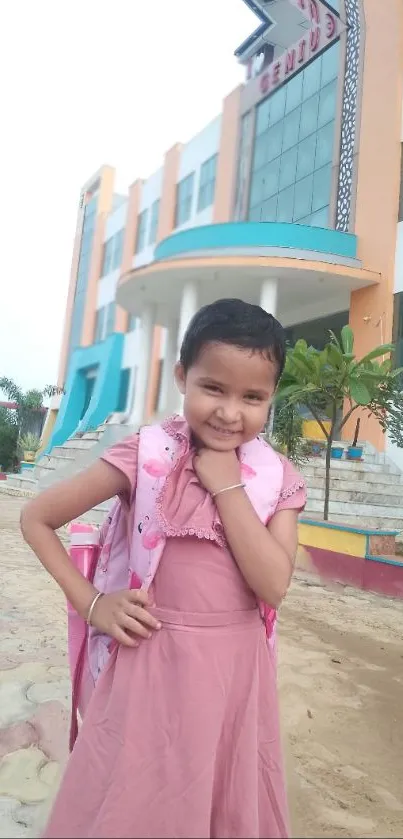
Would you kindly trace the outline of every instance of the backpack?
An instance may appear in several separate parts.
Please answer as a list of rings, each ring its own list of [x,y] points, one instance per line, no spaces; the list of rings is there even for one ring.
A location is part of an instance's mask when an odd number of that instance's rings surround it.
[[[100,592],[106,593],[128,588],[149,588],[155,576],[168,537],[193,535],[199,538],[214,539],[225,546],[223,529],[217,512],[211,529],[196,530],[185,526],[179,533],[170,531],[169,523],[165,521],[161,500],[166,479],[179,465],[189,446],[189,429],[183,417],[173,416],[160,425],[144,426],[139,433],[136,489],[128,507],[123,500],[116,500],[99,531],[98,544],[93,544],[92,556],[86,567],[86,576]],[[70,736],[70,748],[74,744],[78,730],[77,710],[83,716],[98,678],[108,660],[116,642],[90,625],[69,609],[68,642],[72,681],[72,722]],[[283,465],[281,459],[267,443],[259,437],[240,447],[241,472],[247,494],[260,520],[265,524],[275,512],[283,484]],[[259,603],[269,643],[274,650],[276,612],[269,606]]]

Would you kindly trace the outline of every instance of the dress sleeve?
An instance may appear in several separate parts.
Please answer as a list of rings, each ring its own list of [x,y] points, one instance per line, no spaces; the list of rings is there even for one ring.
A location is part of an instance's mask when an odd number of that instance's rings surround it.
[[[277,511],[289,509],[294,509],[300,512],[304,509],[306,502],[306,486],[304,478],[287,458],[281,457],[283,465],[283,484],[276,510]]]
[[[136,487],[139,435],[135,434],[127,437],[118,443],[107,449],[102,454],[101,459],[112,465],[118,469],[125,475],[129,482],[130,486],[130,496],[132,496]]]

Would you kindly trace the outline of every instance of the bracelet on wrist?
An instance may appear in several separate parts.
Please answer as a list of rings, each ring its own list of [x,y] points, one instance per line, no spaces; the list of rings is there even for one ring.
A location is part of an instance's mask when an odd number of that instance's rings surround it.
[[[95,606],[99,599],[103,596],[103,592],[97,592],[92,601],[89,608],[87,617],[86,622],[88,626],[92,626],[91,621],[93,613]]]
[[[226,492],[241,488],[245,488],[245,483],[239,483],[237,484],[231,485],[223,488],[211,494],[212,499],[215,499],[217,496]]]

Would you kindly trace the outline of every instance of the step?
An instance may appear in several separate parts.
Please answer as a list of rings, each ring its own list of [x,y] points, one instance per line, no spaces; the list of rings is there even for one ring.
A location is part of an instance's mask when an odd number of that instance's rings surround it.
[[[88,447],[83,448],[78,446],[68,446],[67,447],[65,443],[63,446],[57,446],[52,449],[50,455],[59,457],[64,458],[68,457],[75,458],[81,455]]]
[[[373,483],[371,491],[362,491],[352,487],[338,488],[331,487],[330,492],[330,498],[332,502],[345,502],[349,503],[379,506],[403,507],[403,498],[402,493],[391,494],[391,487],[384,486],[384,492],[378,490],[381,488]],[[310,484],[308,487],[309,498],[323,501],[325,493],[324,486],[318,487],[314,487]]]
[[[360,525],[364,528],[370,528],[374,530],[395,530],[399,532],[403,532],[403,523],[401,518],[385,518],[374,516],[368,518],[362,517],[358,519],[355,515],[341,514],[332,512],[329,517],[331,522],[338,524],[343,524],[347,526],[359,527]],[[305,509],[304,517],[313,519],[323,520],[323,509],[320,515]]]
[[[0,485],[5,491],[9,488],[22,489],[31,490],[32,492],[36,492],[37,482],[33,476],[31,475],[28,477],[23,474],[16,473],[18,474],[9,474],[6,481],[2,481]]]
[[[63,448],[71,448],[75,449],[84,450],[91,448],[94,444],[98,442],[98,438],[74,437],[74,438],[67,439],[63,445]]]
[[[391,467],[379,464],[370,464],[365,466],[363,463],[349,464],[346,462],[336,463],[332,463],[330,471],[331,477],[340,478],[347,480],[363,480],[378,481],[380,476],[384,476],[387,480],[394,484],[403,484],[402,473],[395,467]],[[305,476],[325,476],[325,465],[323,461],[318,459],[309,461],[303,465],[301,470]]]
[[[357,522],[364,519],[378,518],[387,520],[391,518],[395,519],[400,519],[400,525],[399,529],[403,529],[403,507],[392,507],[381,505],[356,503],[352,502],[334,501],[330,500],[329,510],[331,514],[354,516]],[[306,511],[309,512],[323,513],[323,501],[310,497],[308,492]]]
[[[396,484],[387,479],[390,476],[380,476],[380,481],[370,480],[366,480],[364,475],[363,480],[354,480],[337,478],[332,476],[330,482],[331,493],[339,491],[382,494],[386,495],[391,494],[402,499],[403,504],[403,484]],[[324,476],[305,476],[307,486],[310,491],[316,489],[324,489],[325,483]]]

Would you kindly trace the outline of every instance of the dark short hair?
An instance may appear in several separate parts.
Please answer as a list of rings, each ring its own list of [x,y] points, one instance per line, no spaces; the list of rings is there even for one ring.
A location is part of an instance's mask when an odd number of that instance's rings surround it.
[[[180,354],[180,362],[185,372],[195,363],[203,347],[210,342],[231,344],[239,348],[243,348],[261,352],[277,366],[277,382],[284,369],[286,349],[284,328],[274,317],[259,306],[248,303],[239,299],[220,299],[201,308],[192,319],[183,338]]]

